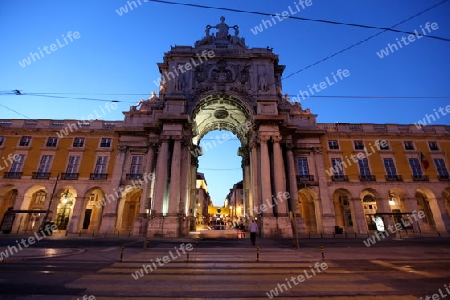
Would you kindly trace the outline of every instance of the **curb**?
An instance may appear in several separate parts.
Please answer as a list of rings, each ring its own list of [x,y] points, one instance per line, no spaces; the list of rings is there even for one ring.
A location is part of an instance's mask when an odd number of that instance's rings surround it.
[[[51,258],[65,257],[69,256],[76,255],[86,252],[86,250],[84,249],[75,249],[75,251],[70,253],[60,254],[53,255],[37,256],[32,256],[16,258],[5,258],[1,260],[0,259],[0,263],[11,262],[17,262],[31,260],[38,260],[42,259]]]

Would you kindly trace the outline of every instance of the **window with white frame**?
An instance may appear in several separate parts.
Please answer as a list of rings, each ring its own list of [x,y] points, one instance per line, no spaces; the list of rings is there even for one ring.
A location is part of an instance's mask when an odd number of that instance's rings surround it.
[[[388,141],[384,140],[380,140],[382,141],[378,141],[379,143],[380,150],[389,150],[390,148]]]
[[[444,159],[440,158],[435,158],[434,161],[437,171],[439,176],[449,176],[448,170],[447,170]]]
[[[341,158],[333,158],[331,159],[331,163],[333,170],[333,174],[336,175],[344,175],[342,162]]]
[[[133,174],[142,174],[142,170],[143,156],[141,155],[133,155],[131,158],[130,173]]]
[[[43,155],[41,158],[38,170],[38,173],[46,173],[50,172],[50,169],[53,157],[52,155]]]
[[[106,174],[107,172],[107,168],[108,156],[98,156],[96,162],[96,164],[94,173],[97,174]]]
[[[422,171],[419,159],[415,158],[409,158],[409,162],[412,172],[413,176],[422,176]]]
[[[405,150],[415,150],[414,144],[413,141],[404,141],[404,146]]]
[[[83,137],[75,137],[73,141],[73,147],[83,147],[84,145],[85,138]]]
[[[396,176],[397,174],[396,169],[393,158],[383,158],[384,168],[385,166],[386,174],[389,176]]]
[[[308,161],[306,157],[301,157],[297,159],[298,163],[298,169],[299,175],[309,175],[309,172]]]
[[[68,164],[67,166],[66,173],[73,174],[78,172],[78,169],[81,158],[81,156],[80,156],[73,155],[69,156]]]
[[[329,149],[332,150],[339,150],[339,145],[337,140],[329,140],[328,143]]]
[[[439,149],[438,143],[435,141],[430,141],[428,142],[429,148],[432,151],[438,151]]]
[[[46,144],[46,147],[56,147],[57,145],[58,138],[56,137],[48,137]]]
[[[19,146],[29,146],[31,142],[31,136],[22,136],[19,142]]]
[[[44,190],[40,190],[33,194],[32,198],[34,199],[31,201],[38,205],[44,204],[47,193]]]
[[[111,147],[111,140],[113,139],[109,138],[101,138],[100,147],[104,147],[107,148]]]
[[[21,172],[22,170],[25,158],[25,155],[23,154],[15,154],[14,156],[15,158],[12,163],[10,168],[10,172],[12,173]]]
[[[366,158],[361,158],[363,159],[358,159],[358,163],[360,172],[360,175],[365,176],[371,175],[371,174],[368,163],[368,159]]]
[[[355,140],[354,143],[354,149],[357,150],[364,150],[364,142],[361,140]]]

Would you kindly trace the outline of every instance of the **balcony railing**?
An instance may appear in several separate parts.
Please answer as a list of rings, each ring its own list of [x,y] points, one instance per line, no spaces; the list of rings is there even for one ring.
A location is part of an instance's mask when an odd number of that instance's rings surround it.
[[[33,172],[32,175],[32,179],[44,179],[48,180],[50,177],[50,172]]]
[[[139,180],[143,179],[143,174],[137,173],[127,173],[126,176],[126,180]]]
[[[91,173],[90,176],[90,180],[107,180],[107,178],[108,174],[100,173]]]
[[[413,181],[429,181],[429,177],[426,175],[413,175]]]
[[[11,179],[20,179],[22,175],[22,172],[5,172],[4,174],[4,178]]]
[[[403,180],[401,175],[386,175],[386,181],[403,181]]]
[[[79,174],[77,173],[61,173],[61,175],[60,179],[63,180],[78,180],[78,178]]]
[[[376,181],[376,176],[374,175],[360,175],[359,177],[360,181]]]
[[[441,181],[450,181],[450,176],[448,175],[438,175],[438,180]]]
[[[348,181],[348,176],[346,175],[333,175],[332,177],[332,181],[335,182],[344,182]]]
[[[297,176],[297,181],[300,182],[314,181],[314,175],[297,175],[296,178]]]

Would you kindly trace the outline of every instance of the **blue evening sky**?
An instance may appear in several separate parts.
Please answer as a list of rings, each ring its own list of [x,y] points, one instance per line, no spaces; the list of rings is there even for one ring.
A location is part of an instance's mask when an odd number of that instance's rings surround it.
[[[285,19],[255,35],[252,30],[270,17],[259,15],[166,4],[154,2],[115,0],[88,0],[72,1],[50,0],[1,0],[0,8],[0,119],[81,119],[105,107],[105,101],[118,100],[118,109],[100,116],[103,120],[123,120],[122,113],[157,89],[153,81],[159,77],[157,65],[172,45],[193,45],[195,41],[202,38],[207,24],[216,25],[221,16],[225,16],[227,25],[238,25],[249,47],[272,47],[279,56],[280,64],[286,65],[285,77],[377,33],[382,30],[289,19]],[[303,106],[318,115],[318,123],[391,123],[412,124],[439,108],[450,104],[450,42],[426,37],[415,40],[382,58],[376,53],[408,35],[403,33],[385,32],[372,39],[288,78],[283,81],[283,94],[294,95],[324,81],[339,69],[348,71],[351,75],[316,93],[317,96],[389,96],[383,99],[337,98],[307,98],[301,101]],[[297,17],[353,23],[389,28],[442,0],[366,0],[312,0],[312,5],[302,9],[297,0],[259,1],[186,0],[182,2],[270,13],[289,12],[289,5]],[[221,204],[233,183],[241,180],[240,159],[236,155],[239,144],[236,139],[230,139],[207,152],[200,160],[199,172],[204,172],[215,204]],[[438,24],[426,34],[450,39],[450,0],[400,25],[395,29],[421,32],[427,22]],[[34,61],[23,68],[19,62],[55,43],[53,51]],[[440,117],[438,124],[450,124],[450,115]],[[423,96],[423,99],[399,99],[388,97]],[[66,39],[70,31],[79,33],[78,39]],[[128,6],[128,13],[116,13],[122,6]],[[26,95],[7,95],[13,90],[19,90]],[[217,133],[213,132],[204,138],[213,139]],[[44,93],[47,97],[29,95],[33,93]],[[92,100],[82,100],[73,98],[88,98]]]

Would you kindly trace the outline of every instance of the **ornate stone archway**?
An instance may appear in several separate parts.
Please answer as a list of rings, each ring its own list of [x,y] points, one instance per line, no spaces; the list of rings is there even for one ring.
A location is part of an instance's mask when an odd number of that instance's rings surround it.
[[[163,62],[158,64],[161,77],[155,81],[159,83],[159,94],[153,93],[149,99],[141,101],[126,113],[123,125],[116,129],[120,137],[118,147],[119,151],[114,168],[118,178],[110,184],[112,190],[124,189],[138,180],[142,193],[138,216],[134,223],[133,233],[145,232],[149,236],[180,237],[188,234],[194,213],[194,195],[198,158],[202,153],[198,143],[206,133],[218,129],[228,130],[235,134],[242,143],[238,153],[242,157],[243,185],[246,192],[244,203],[244,214],[250,218],[257,217],[263,236],[275,236],[292,237],[297,225],[292,219],[293,211],[297,215],[298,182],[296,174],[295,158],[297,150],[303,147],[301,140],[307,138],[314,141],[314,161],[320,161],[322,153],[318,151],[320,131],[317,127],[314,115],[282,95],[281,78],[285,66],[279,64],[278,56],[269,48],[248,48],[239,33],[238,26],[228,26],[223,18],[217,26],[206,25],[205,36],[193,46],[174,46],[165,54]],[[117,225],[118,212],[111,204],[104,209],[101,230],[110,230]],[[328,216],[323,225],[325,231],[335,225],[331,217],[332,207],[328,202],[316,212],[319,217],[324,214]],[[128,170],[124,169],[132,161],[140,161],[141,167]],[[318,183],[319,179],[308,176],[301,178]],[[321,191],[321,199],[328,199],[327,191]],[[321,171],[325,177],[322,166],[313,166]],[[132,174],[138,168],[141,174]],[[151,179],[145,180],[151,174]]]

